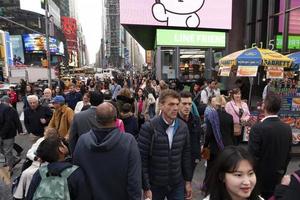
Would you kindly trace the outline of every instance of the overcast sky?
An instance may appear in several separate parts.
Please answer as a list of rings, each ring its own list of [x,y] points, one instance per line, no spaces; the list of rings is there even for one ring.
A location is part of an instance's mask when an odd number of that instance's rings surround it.
[[[94,63],[95,61],[96,54],[100,47],[101,39],[102,35],[101,34],[101,22],[102,8],[101,8],[103,0],[76,0],[77,2],[78,8],[78,12],[79,20],[82,26],[84,35],[85,35],[87,46],[89,54],[90,63]]]

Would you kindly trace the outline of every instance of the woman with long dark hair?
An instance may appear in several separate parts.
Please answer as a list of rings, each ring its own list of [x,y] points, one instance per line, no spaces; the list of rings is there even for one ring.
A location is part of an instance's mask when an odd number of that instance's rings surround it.
[[[236,146],[228,146],[221,152],[208,176],[207,182],[206,197],[204,200],[263,200],[257,193],[256,187],[256,176],[254,170],[254,161],[249,152],[242,147]]]
[[[138,120],[139,130],[141,126],[145,121],[149,120],[149,113],[148,115],[149,106],[148,101],[144,94],[144,90],[141,88],[140,87],[137,91],[136,95],[137,109],[135,111],[135,115],[137,116]]]

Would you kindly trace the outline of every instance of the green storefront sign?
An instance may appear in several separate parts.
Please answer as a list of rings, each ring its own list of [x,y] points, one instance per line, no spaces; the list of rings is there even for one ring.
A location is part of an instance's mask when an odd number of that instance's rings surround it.
[[[300,49],[300,36],[289,36],[288,39],[288,49]],[[281,35],[277,35],[276,38],[276,49],[282,49],[283,41],[283,36]]]
[[[157,29],[156,40],[156,45],[159,46],[184,46],[205,47],[221,47],[219,48],[225,47],[226,41],[226,37],[225,32],[219,32],[201,31],[197,31],[177,30]]]

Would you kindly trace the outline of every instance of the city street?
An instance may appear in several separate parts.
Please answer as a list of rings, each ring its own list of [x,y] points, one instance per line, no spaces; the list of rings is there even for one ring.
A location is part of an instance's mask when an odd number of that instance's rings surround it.
[[[205,174],[205,170],[204,163],[203,161],[197,166],[192,185],[193,185],[193,199],[200,200],[202,199],[201,191],[199,189]],[[24,148],[22,155],[23,159],[25,157],[26,153],[31,144],[31,143],[27,134],[23,136],[17,136],[16,138],[16,142]],[[10,187],[6,186],[5,187],[1,181],[0,183],[0,191],[1,197],[0,195],[0,200],[11,200],[12,198],[11,191]],[[299,166],[300,164],[300,158],[293,158],[289,165],[288,169],[288,173],[290,173],[300,168]],[[15,177],[19,175],[23,160],[15,167],[13,177]]]

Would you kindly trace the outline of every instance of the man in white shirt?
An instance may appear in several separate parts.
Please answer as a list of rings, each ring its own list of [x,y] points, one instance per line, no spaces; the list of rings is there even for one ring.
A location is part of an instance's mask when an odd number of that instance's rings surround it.
[[[217,81],[215,80],[208,80],[207,82],[208,86],[204,89],[201,92],[201,101],[203,104],[207,104],[208,102],[209,97],[214,96],[219,96],[220,94],[220,90],[221,89],[217,88]]]

